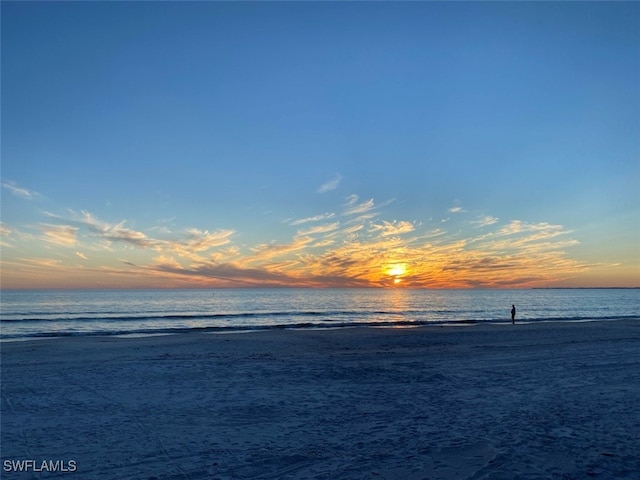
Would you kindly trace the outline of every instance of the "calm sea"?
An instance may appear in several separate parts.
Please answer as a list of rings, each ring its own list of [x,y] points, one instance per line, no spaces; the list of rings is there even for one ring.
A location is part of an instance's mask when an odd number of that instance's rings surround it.
[[[88,335],[112,335],[157,334],[197,331],[217,332],[285,328],[332,328],[362,326],[415,326],[429,324],[470,324],[488,322],[510,322],[511,305],[516,304],[518,322],[559,321],[589,321],[623,319],[640,319],[640,289],[532,290],[425,290],[379,289],[231,289],[227,290],[53,290],[2,291],[0,298],[0,338],[4,340],[24,338]]]

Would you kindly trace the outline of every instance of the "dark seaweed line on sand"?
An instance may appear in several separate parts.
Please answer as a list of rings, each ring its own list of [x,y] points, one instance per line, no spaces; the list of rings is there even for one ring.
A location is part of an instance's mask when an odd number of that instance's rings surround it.
[[[226,326],[170,327],[121,329],[107,330],[83,330],[45,331],[34,333],[18,333],[10,335],[2,335],[2,340],[8,340],[14,338],[53,338],[95,336],[152,335],[165,334],[198,333],[216,333],[237,332],[281,330],[316,329],[351,328],[358,327],[404,327],[437,326],[470,325],[500,323],[506,323],[511,321],[506,319],[483,320],[399,320],[364,322],[340,322],[326,319],[322,322],[308,322],[285,324]],[[520,323],[553,322],[574,322],[628,320],[640,320],[639,316],[615,316],[594,318],[590,317],[575,317],[528,319]]]

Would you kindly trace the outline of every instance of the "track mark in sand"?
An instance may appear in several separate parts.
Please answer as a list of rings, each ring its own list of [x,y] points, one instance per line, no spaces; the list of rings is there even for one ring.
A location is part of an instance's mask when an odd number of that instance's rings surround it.
[[[135,422],[149,439],[157,444],[167,459],[174,467],[176,469],[180,476],[187,480],[191,480],[189,476],[179,465],[175,463],[173,458],[169,453],[163,443],[157,435],[153,434],[152,430],[137,416],[133,416]],[[89,387],[74,380],[66,373],[62,373],[62,376],[66,379],[69,384],[72,384],[81,390],[89,393],[119,407],[121,411],[127,411],[126,406],[122,403],[95,389]]]
[[[27,457],[32,458],[34,457],[31,450],[30,445],[30,441],[28,436],[25,431],[25,422],[21,419],[18,420],[19,424],[19,436],[23,443],[26,453]],[[8,407],[10,412],[12,413],[15,418],[20,418],[20,417],[10,398],[8,394],[2,393],[2,398],[4,402]]]

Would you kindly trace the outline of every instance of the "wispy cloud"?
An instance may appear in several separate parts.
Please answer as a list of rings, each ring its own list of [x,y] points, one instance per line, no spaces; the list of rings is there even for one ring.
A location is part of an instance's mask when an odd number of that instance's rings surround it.
[[[77,223],[87,228],[97,237],[110,243],[121,243],[145,249],[149,248],[159,252],[171,252],[179,256],[192,257],[208,250],[228,244],[231,236],[236,232],[232,230],[222,230],[211,232],[194,228],[187,229],[182,237],[171,239],[154,238],[141,231],[126,227],[126,220],[116,224],[101,221],[87,211],[82,211]]]
[[[43,278],[51,278],[56,268],[69,278],[92,274],[106,281],[117,276],[126,285],[279,286],[390,286],[400,279],[402,285],[418,288],[531,286],[542,285],[574,274],[588,267],[566,254],[578,242],[571,237],[571,231],[560,225],[513,220],[502,222],[495,216],[483,215],[467,220],[461,215],[455,229],[445,230],[437,219],[421,220],[382,220],[382,207],[371,199],[363,201],[353,194],[342,206],[342,216],[326,213],[286,221],[287,226],[301,227],[280,240],[249,242],[234,230],[191,228],[169,232],[151,226],[144,230],[132,227],[127,221],[110,222],[100,219],[88,211],[74,212],[64,216],[47,213],[48,223],[39,225],[41,235],[28,239],[48,246],[41,251],[48,252],[58,246],[55,263],[47,263],[44,257],[39,264],[32,258],[26,267],[32,281],[38,267]],[[118,259],[117,265],[92,266],[105,256]],[[24,275],[15,259],[11,267],[17,276]],[[100,255],[92,255],[91,262],[77,262],[89,259],[85,253],[101,251]],[[5,236],[11,234],[11,228],[3,224],[0,229]],[[65,255],[69,263],[62,269],[58,259]],[[404,265],[402,274],[398,273],[397,265]]]
[[[347,199],[344,212],[342,214],[346,216],[366,213],[374,208],[374,202],[373,198],[363,202],[359,202],[359,196],[355,195],[350,195]]]
[[[7,181],[2,183],[2,187],[6,189],[11,193],[16,196],[21,198],[30,200],[40,195],[38,193],[30,190],[24,187],[19,186],[18,184],[12,181]]]
[[[325,213],[323,214],[317,215],[310,217],[294,220],[289,223],[289,225],[294,226],[312,222],[316,222],[326,220],[331,218],[336,215],[333,213]]]
[[[394,221],[392,222],[384,221],[380,224],[376,224],[372,225],[372,231],[379,232],[381,236],[400,235],[411,232],[415,229],[414,225],[410,222],[406,221]]]
[[[305,230],[298,231],[297,234],[299,236],[309,236],[321,234],[331,232],[337,230],[341,224],[338,222],[334,222],[334,223],[316,226]]]
[[[317,193],[325,193],[336,189],[342,180],[343,178],[340,174],[336,174],[333,178],[323,184],[317,189]]]
[[[357,225],[352,225],[343,229],[342,232],[346,235],[350,235],[355,233],[365,228],[365,224],[355,224]]]
[[[43,236],[43,240],[46,242],[61,246],[74,246],[77,241],[77,233],[78,229],[75,227],[67,225],[41,225],[41,229]]]
[[[12,244],[7,241],[13,232],[10,228],[6,227],[3,223],[0,223],[0,247],[5,248],[12,248],[13,246]]]
[[[290,243],[284,244],[280,243],[260,244],[251,248],[253,254],[245,258],[244,262],[249,263],[261,262],[286,255],[303,250],[306,246],[312,242],[313,238],[306,236],[298,236]]]
[[[122,221],[116,224],[112,224],[100,220],[90,213],[86,211],[82,211],[78,222],[86,227],[101,238],[111,242],[122,242],[140,247],[150,247],[154,246],[154,241],[150,239],[144,233],[125,227],[126,221]]]
[[[220,246],[228,244],[231,236],[235,233],[233,230],[221,230],[210,233],[208,230],[201,230],[193,228],[188,230],[188,238],[184,240],[180,240],[173,242],[175,246],[189,251],[198,252],[206,251]],[[171,242],[167,242],[166,244],[171,244]]]
[[[500,220],[497,218],[492,216],[486,215],[478,217],[478,220],[472,221],[471,224],[477,227],[484,227],[492,225],[498,222]]]

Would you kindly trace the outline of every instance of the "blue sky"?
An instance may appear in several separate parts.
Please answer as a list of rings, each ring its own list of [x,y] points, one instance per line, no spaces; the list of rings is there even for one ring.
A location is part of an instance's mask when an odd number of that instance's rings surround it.
[[[238,2],[2,2],[2,288],[51,287],[156,287],[285,285],[332,286],[486,287],[640,285],[640,134],[640,4],[636,2]]]

